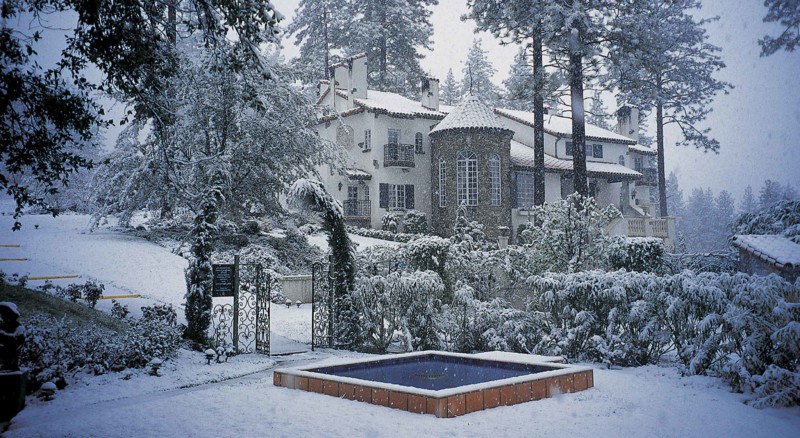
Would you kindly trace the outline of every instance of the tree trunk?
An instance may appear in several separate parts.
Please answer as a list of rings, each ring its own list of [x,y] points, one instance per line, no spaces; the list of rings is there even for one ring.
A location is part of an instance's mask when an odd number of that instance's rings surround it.
[[[583,197],[588,197],[585,145],[585,121],[583,91],[582,58],[582,52],[580,30],[576,28],[571,31],[569,39],[569,81],[571,93],[572,139],[574,190]]]
[[[323,9],[323,37],[325,46],[324,49],[324,54],[323,77],[327,79],[331,79],[328,68],[330,65],[330,57],[329,55],[330,47],[328,31],[328,13],[327,9]],[[330,88],[334,88],[333,84]]]
[[[168,26],[167,33],[169,42],[174,46],[177,41],[177,30],[176,9],[175,2],[171,1],[168,5]]]
[[[535,83],[534,98],[534,168],[533,172],[534,188],[534,205],[539,206],[545,204],[545,183],[544,146],[544,130],[543,126],[544,110],[544,98],[543,96],[544,84],[543,52],[540,32],[538,29],[534,31],[533,46],[533,71]]]
[[[659,216],[661,217],[668,216],[666,192],[665,163],[664,154],[665,154],[664,147],[663,118],[663,104],[659,101],[656,106],[657,128],[656,142],[657,140],[658,179],[659,203]]]

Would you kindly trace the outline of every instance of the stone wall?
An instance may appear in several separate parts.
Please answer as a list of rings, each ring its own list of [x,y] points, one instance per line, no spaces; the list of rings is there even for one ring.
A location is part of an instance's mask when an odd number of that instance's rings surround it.
[[[436,234],[446,237],[451,235],[458,209],[456,184],[457,178],[457,157],[459,152],[465,150],[474,152],[478,158],[478,205],[467,207],[468,219],[477,221],[483,224],[486,237],[494,240],[499,234],[498,226],[511,227],[511,207],[510,132],[503,132],[481,129],[467,129],[438,132],[431,134],[431,161],[430,166],[431,198],[431,226]],[[489,181],[489,153],[496,153],[500,156],[501,203],[497,206],[490,205]],[[446,162],[446,207],[440,207],[439,178],[439,158],[444,158]]]

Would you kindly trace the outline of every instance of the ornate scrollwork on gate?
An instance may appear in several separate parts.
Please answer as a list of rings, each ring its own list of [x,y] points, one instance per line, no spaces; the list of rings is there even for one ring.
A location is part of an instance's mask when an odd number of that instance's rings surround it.
[[[239,286],[233,303],[222,303],[215,305],[212,311],[212,338],[218,346],[237,346],[237,353],[249,353],[256,352],[269,355],[270,347],[270,324],[269,311],[270,295],[269,276],[265,275],[260,264],[240,264],[238,274]]]
[[[332,348],[334,345],[333,333],[334,319],[334,292],[331,286],[333,283],[329,273],[329,269],[327,265],[320,263],[315,263],[312,267],[312,349],[315,347],[321,347]]]

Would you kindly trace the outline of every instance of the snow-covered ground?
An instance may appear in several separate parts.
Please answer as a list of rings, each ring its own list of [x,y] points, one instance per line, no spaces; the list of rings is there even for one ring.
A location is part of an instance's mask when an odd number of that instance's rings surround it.
[[[320,350],[290,356],[269,358],[253,354],[234,357],[229,363],[208,365],[201,354],[185,351],[162,368],[162,377],[149,376],[144,369],[98,376],[80,375],[50,403],[28,397],[28,407],[14,419],[6,436],[255,436],[285,437],[318,436],[408,436],[423,433],[430,436],[537,436],[560,437],[583,436],[614,437],[795,437],[800,433],[800,408],[757,410],[742,403],[746,396],[733,393],[720,379],[699,376],[681,377],[675,368],[652,366],[615,370],[595,366],[595,388],[580,393],[474,413],[454,419],[439,419],[357,402],[272,386],[273,359],[281,366],[305,365],[334,358],[364,356],[356,353]],[[23,230],[11,233],[12,218],[0,215],[0,244],[19,244],[21,248],[0,248],[0,258],[30,258],[24,262],[0,262],[0,269],[34,276],[74,274],[82,276],[78,281],[95,280],[106,284],[106,294],[140,294],[144,298],[123,300],[132,310],[153,302],[165,302],[180,306],[183,296],[185,260],[152,243],[104,229],[89,233],[86,229],[88,217],[75,215],[25,217]],[[272,305],[272,332],[303,342],[310,341],[310,309]],[[379,243],[370,238],[364,246]],[[104,300],[99,307],[111,305]]]

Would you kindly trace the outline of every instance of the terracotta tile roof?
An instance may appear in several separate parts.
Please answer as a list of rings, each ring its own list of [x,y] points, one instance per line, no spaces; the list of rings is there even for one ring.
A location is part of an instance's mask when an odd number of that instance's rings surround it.
[[[631,145],[627,148],[631,151],[639,153],[646,155],[657,155],[657,151],[658,150],[638,144],[634,144],[636,145]]]
[[[792,268],[800,267],[800,244],[795,243],[787,238],[779,235],[735,235],[732,240],[733,245],[753,254],[759,258],[775,265],[780,268],[785,267]]]
[[[614,132],[586,123],[585,128],[586,138],[595,140],[606,141],[631,145],[636,145],[636,141]],[[544,119],[544,128],[545,132],[558,137],[570,137],[572,133],[571,119],[569,118],[552,115],[546,115]],[[499,115],[518,122],[530,127],[534,127],[534,113],[525,111],[498,108],[494,111]]]
[[[624,179],[638,179],[642,178],[642,174],[634,170],[618,164],[592,161],[587,160],[587,173],[591,176],[612,176]],[[533,149],[517,141],[511,140],[511,161],[513,166],[523,168],[533,168],[534,164],[534,153]],[[546,170],[558,172],[571,172],[573,169],[573,161],[558,158],[545,154],[544,158]]]

